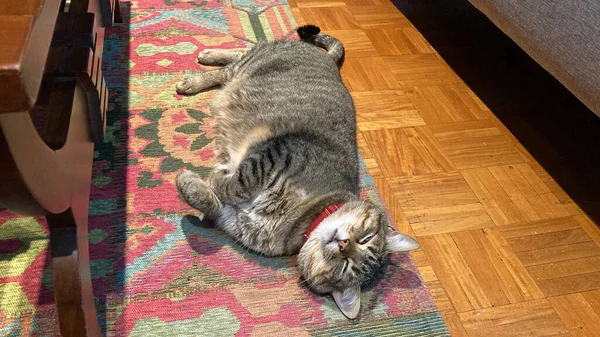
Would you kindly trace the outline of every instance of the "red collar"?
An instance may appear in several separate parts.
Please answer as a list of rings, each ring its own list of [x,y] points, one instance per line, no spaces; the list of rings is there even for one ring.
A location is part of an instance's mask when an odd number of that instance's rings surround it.
[[[335,212],[343,206],[343,204],[335,204],[328,206],[311,224],[304,235],[303,244],[306,243],[306,242],[311,234],[318,226],[322,221]]]

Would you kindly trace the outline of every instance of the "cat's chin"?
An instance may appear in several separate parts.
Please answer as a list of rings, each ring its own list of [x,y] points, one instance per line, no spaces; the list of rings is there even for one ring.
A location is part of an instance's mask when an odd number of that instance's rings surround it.
[[[338,232],[337,226],[331,226],[331,228],[325,228],[316,235],[313,239],[313,245],[319,247],[321,258],[325,261],[329,261],[336,258],[340,257],[340,252],[339,245],[336,239],[336,236]]]
[[[334,230],[329,232],[332,232],[330,233],[326,233],[324,234],[323,243],[326,245],[333,243],[334,243],[336,235],[337,235],[337,228]]]
[[[301,248],[300,255],[303,255],[303,250],[310,250],[313,252],[305,255],[313,255],[317,259],[323,261],[330,261],[336,258],[339,252],[339,248],[337,242],[334,240],[329,240],[324,238],[320,237],[311,237],[303,247]]]
[[[334,223],[329,222],[331,223],[324,223],[320,225],[317,229],[316,233],[321,242],[321,244],[326,245],[330,243],[335,241],[335,237],[338,231],[338,226]]]

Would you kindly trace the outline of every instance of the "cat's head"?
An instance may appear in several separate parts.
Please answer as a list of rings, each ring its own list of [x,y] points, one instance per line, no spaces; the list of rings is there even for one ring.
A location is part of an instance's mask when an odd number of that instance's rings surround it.
[[[386,255],[390,253],[414,250],[419,248],[419,244],[413,239],[392,229],[388,225],[385,214],[380,208],[369,202],[353,202],[345,204],[334,213],[325,218],[311,234],[299,253],[298,260],[298,265],[300,272],[306,283],[313,291],[320,293],[330,293],[341,311],[349,318],[356,318],[360,308],[360,287],[380,266],[381,262]]]

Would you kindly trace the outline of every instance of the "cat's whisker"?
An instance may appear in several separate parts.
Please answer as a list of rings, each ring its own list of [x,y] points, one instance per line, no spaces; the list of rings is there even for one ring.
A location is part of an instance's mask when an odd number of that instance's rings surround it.
[[[314,280],[318,275],[314,275],[313,277],[309,278],[303,278],[303,280],[299,283],[302,284],[307,283]]]

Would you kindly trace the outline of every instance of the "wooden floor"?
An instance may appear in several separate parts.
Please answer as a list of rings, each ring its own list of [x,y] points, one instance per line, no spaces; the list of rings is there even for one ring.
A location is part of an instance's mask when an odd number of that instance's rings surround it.
[[[315,24],[344,42],[347,52],[342,75],[356,103],[360,150],[399,229],[418,238],[422,248],[412,254],[452,334],[458,336],[600,336],[600,230],[581,210],[450,68],[405,17],[387,0],[289,0],[298,24]]]

